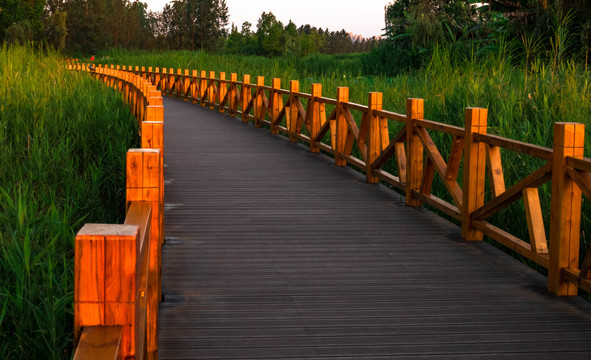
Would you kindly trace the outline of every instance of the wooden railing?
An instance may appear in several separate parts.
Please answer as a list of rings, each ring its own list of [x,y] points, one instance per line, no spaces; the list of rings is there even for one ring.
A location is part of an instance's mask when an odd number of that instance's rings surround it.
[[[85,65],[67,65],[71,70],[86,71],[120,92],[138,120],[138,129],[141,134],[142,149],[130,149],[127,154],[126,189],[127,215],[123,225],[105,224],[85,224],[75,238],[75,288],[74,303],[75,359],[157,359],[157,330],[160,293],[161,246],[163,242],[163,113],[161,93],[148,81],[132,73],[101,68],[93,69]]]
[[[396,187],[406,194],[406,202],[410,207],[427,204],[460,222],[462,237],[469,241],[481,241],[484,234],[548,270],[548,290],[554,294],[564,296],[577,294],[578,287],[591,292],[591,246],[587,248],[582,263],[579,257],[582,193],[591,201],[591,159],[583,158],[584,124],[555,123],[554,145],[552,149],[493,135],[487,133],[487,108],[465,108],[465,128],[453,126],[424,119],[423,99],[407,99],[405,115],[382,109],[382,93],[369,93],[367,106],[349,102],[349,88],[338,87],[336,99],[322,97],[322,84],[313,84],[311,94],[299,92],[299,81],[290,81],[290,90],[281,89],[280,79],[273,79],[270,87],[266,86],[263,77],[257,77],[256,84],[251,84],[250,75],[244,75],[241,82],[233,72],[228,80],[225,73],[214,74],[194,71],[125,66],[121,68],[151,81],[165,94],[185,99],[254,123],[255,127],[267,126],[273,134],[284,133],[293,142],[300,141],[309,144],[311,152],[323,151],[333,155],[337,166],[351,165],[365,171],[367,181],[371,183],[382,181]],[[492,215],[514,203],[523,198],[529,239],[519,238],[488,221]],[[506,187],[501,156],[502,152],[514,152],[545,163],[539,169]],[[544,225],[538,187],[552,181],[551,200],[551,218],[548,237]],[[445,159],[433,138],[445,133],[449,140],[449,155]],[[433,194],[433,184],[436,176],[444,186],[447,199]],[[388,162],[392,164],[388,172],[383,166]]]
[[[311,152],[323,151],[333,155],[337,166],[353,165],[365,172],[368,183],[383,181],[405,192],[408,206],[429,205],[460,222],[462,237],[469,241],[479,241],[486,235],[548,270],[548,290],[557,295],[576,295],[578,286],[591,292],[591,247],[587,247],[582,263],[579,256],[582,193],[591,201],[591,159],[583,158],[584,124],[555,123],[553,149],[487,134],[487,108],[469,108],[465,109],[465,127],[459,127],[424,119],[423,99],[407,99],[405,115],[382,109],[382,93],[369,93],[368,106],[349,102],[349,88],[338,87],[336,99],[322,97],[322,84],[313,84],[311,94],[299,92],[299,81],[291,81],[289,90],[281,89],[280,79],[273,79],[271,86],[265,86],[264,77],[258,77],[253,85],[249,75],[244,75],[241,82],[233,72],[228,80],[225,73],[216,74],[196,71],[110,65],[111,69],[122,69],[149,80],[165,94],[185,99],[254,123],[255,127],[267,126],[273,134],[284,133],[293,142],[300,141],[309,144]],[[521,239],[489,221],[490,217],[521,199],[524,203],[525,215],[528,226],[528,239]],[[505,183],[502,158],[503,152],[512,152],[544,163],[538,169],[508,187]],[[551,218],[548,237],[544,225],[538,187],[552,181],[551,200]],[[433,138],[442,134],[450,138],[447,160]],[[444,197],[433,194],[433,184],[437,177],[446,190]],[[394,164],[389,172],[384,166],[388,162]]]

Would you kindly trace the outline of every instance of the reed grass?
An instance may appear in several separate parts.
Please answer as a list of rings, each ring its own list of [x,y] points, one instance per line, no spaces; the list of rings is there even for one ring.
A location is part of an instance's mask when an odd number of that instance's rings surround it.
[[[103,222],[112,223],[121,221],[124,214],[125,156],[127,149],[138,145],[137,124],[123,102],[119,94],[87,76],[66,70],[64,60],[56,53],[43,53],[30,48],[3,46],[0,50],[0,139],[3,146],[0,152],[0,292],[0,357],[4,359],[58,359],[71,357],[73,322],[72,314],[73,294],[73,237],[84,222]]]

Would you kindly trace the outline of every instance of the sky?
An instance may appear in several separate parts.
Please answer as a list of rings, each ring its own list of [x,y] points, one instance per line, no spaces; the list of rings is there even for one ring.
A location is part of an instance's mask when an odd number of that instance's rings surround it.
[[[384,6],[392,0],[263,0],[226,0],[229,12],[229,24],[233,23],[240,29],[243,22],[248,21],[253,25],[251,29],[256,30],[256,24],[262,12],[272,12],[284,25],[288,23],[290,19],[298,26],[307,24],[332,31],[339,31],[343,29],[354,34],[369,37],[381,35],[384,27]],[[160,11],[169,0],[139,0],[148,4],[149,9],[153,11]]]

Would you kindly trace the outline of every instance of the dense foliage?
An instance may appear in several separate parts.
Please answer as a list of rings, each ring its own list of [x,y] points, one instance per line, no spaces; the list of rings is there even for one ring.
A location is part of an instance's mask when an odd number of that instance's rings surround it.
[[[3,46],[0,50],[0,139],[2,146],[0,153],[0,288],[0,359],[59,359],[71,357],[73,319],[72,315],[73,293],[73,237],[84,222],[120,223],[124,214],[125,156],[128,148],[138,146],[137,124],[124,104],[119,94],[87,76],[75,74],[65,69],[63,60],[55,54],[46,54],[24,48]]]
[[[263,12],[257,23],[256,30],[251,30],[252,25],[248,22],[243,23],[241,31],[234,24],[228,29],[228,9],[225,0],[172,0],[159,12],[148,11],[146,3],[136,0],[0,0],[0,42],[22,43],[30,41],[42,42],[71,53],[92,53],[112,47],[152,49],[175,49],[203,50],[266,56],[305,55],[318,52],[331,54],[369,51],[377,46],[378,38],[366,39],[348,33],[344,30],[334,31],[319,29],[308,24],[298,27],[292,22],[284,26],[272,13]]]
[[[434,49],[441,45],[451,45],[455,57],[486,56],[502,47],[510,46],[513,59],[524,61],[526,68],[533,58],[551,59],[556,65],[564,59],[572,58],[588,63],[591,46],[591,2],[566,0],[519,0],[515,1],[495,0],[489,2],[446,0],[397,0],[386,6],[385,13],[386,26],[385,31],[385,39],[378,50],[373,53],[372,63],[376,64],[376,72],[388,74],[419,68],[429,61]],[[397,56],[391,57],[394,52]]]
[[[371,51],[377,47],[379,41],[377,37],[367,39],[355,36],[343,30],[339,31],[330,31],[308,25],[298,27],[291,21],[285,26],[276,18],[272,12],[263,12],[257,23],[256,31],[251,31],[252,23],[244,22],[240,30],[233,24],[223,48],[224,52],[233,54],[254,55],[259,55],[271,57],[284,56],[296,56],[301,57],[316,53],[331,54],[342,54]]]

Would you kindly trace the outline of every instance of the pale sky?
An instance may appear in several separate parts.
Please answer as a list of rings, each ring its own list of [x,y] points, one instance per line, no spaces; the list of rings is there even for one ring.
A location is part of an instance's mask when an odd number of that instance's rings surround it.
[[[342,29],[366,37],[382,35],[384,26],[384,6],[393,0],[264,0],[226,0],[229,12],[229,24],[234,23],[240,29],[243,22],[248,21],[253,25],[251,30],[256,30],[256,23],[262,12],[272,12],[284,25],[288,23],[290,19],[298,26],[309,24],[316,27],[325,29],[328,27],[330,31],[338,31]],[[149,10],[160,11],[169,0],[139,0],[148,4]]]

